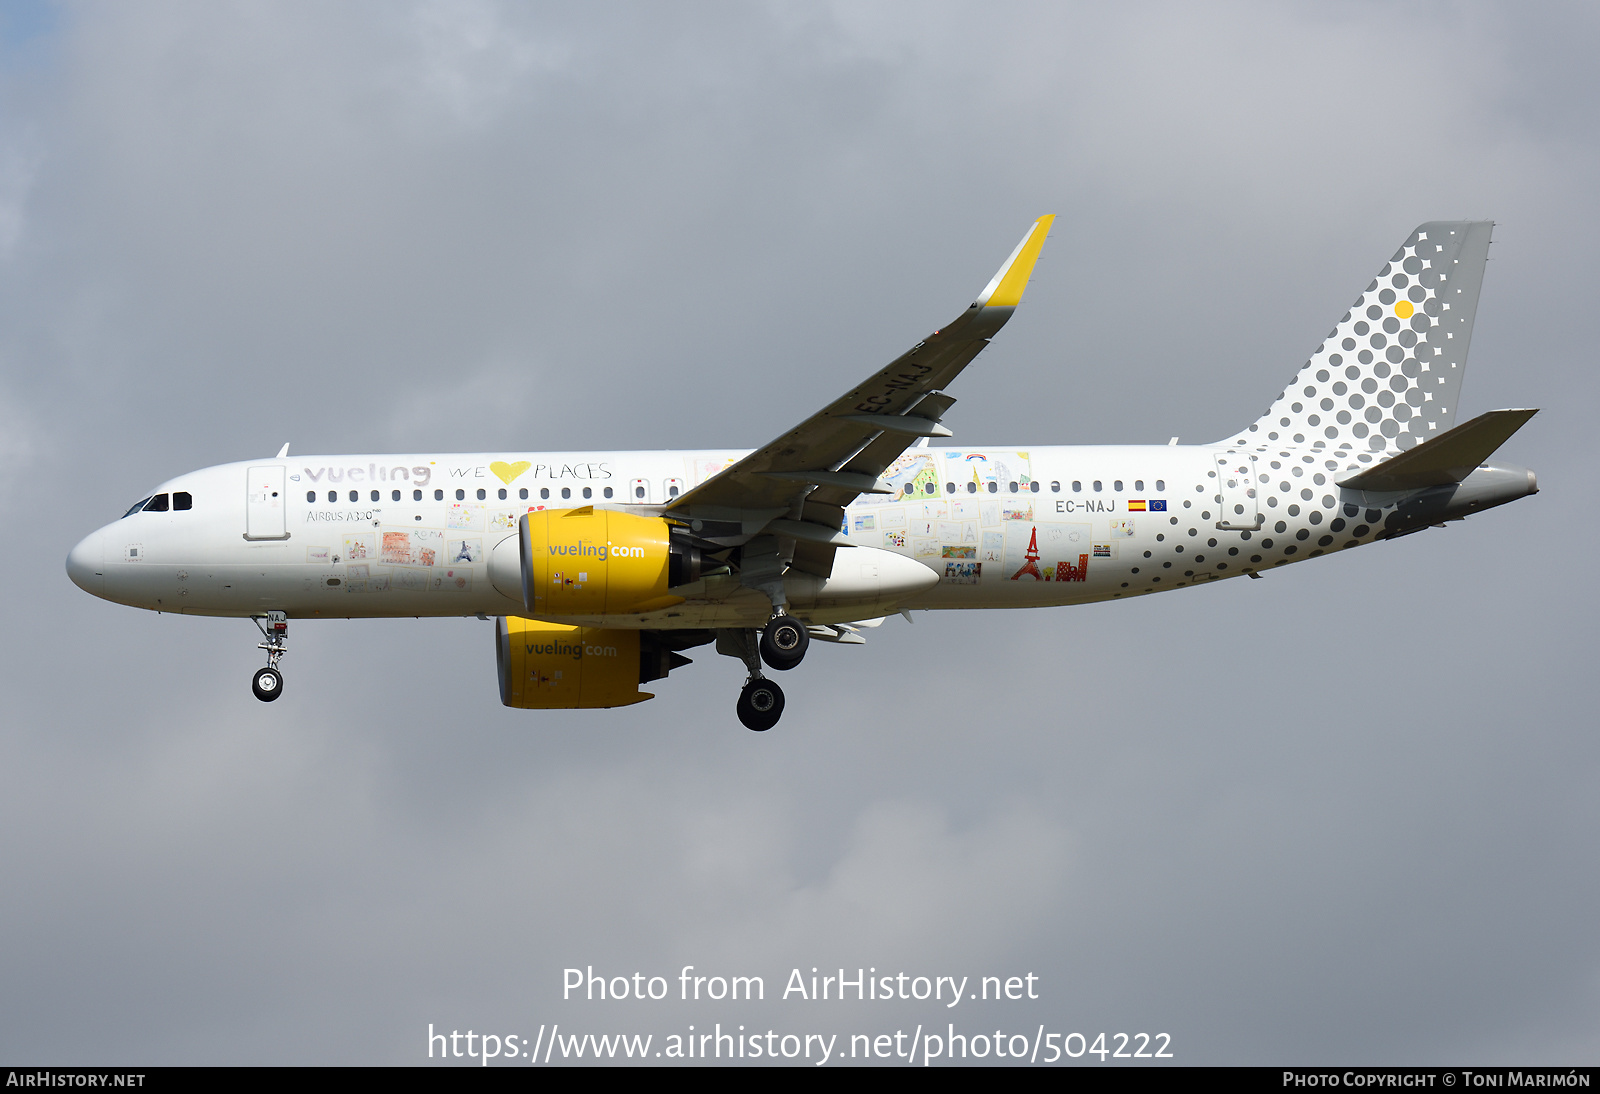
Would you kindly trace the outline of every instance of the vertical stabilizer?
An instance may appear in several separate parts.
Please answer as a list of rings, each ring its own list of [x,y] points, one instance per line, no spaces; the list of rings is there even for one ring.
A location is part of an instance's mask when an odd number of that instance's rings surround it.
[[[1372,281],[1262,418],[1220,443],[1232,446],[1297,445],[1354,453],[1397,454],[1447,431],[1453,427],[1493,225],[1491,221],[1429,222],[1418,227]]]

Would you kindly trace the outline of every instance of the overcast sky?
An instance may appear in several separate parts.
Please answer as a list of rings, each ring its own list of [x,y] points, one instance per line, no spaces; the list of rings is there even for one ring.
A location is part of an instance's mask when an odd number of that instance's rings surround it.
[[[1164,1032],[1186,1063],[1593,1064],[1600,1053],[1600,740],[1595,731],[1594,455],[1600,14],[1585,4],[775,4],[207,3],[0,5],[0,499],[11,514],[0,552],[16,581],[0,620],[0,1061],[11,1063],[425,1063],[427,1026],[533,1038],[542,1022],[593,1033],[726,1029],[870,1035],[954,1023],[959,1032]],[[1059,218],[1018,315],[953,388],[956,444],[1209,442],[1255,419],[1407,234],[1426,219],[1497,220],[1460,412],[1543,407],[1499,455],[1538,470],[1541,494],[1441,530],[1170,596],[1070,609],[931,614],[885,623],[863,648],[813,647],[775,732],[745,732],[731,710],[743,669],[703,648],[646,703],[617,711],[515,712],[499,705],[489,625],[472,619],[294,623],[280,703],[250,697],[258,637],[248,622],[158,616],[89,598],[62,571],[69,547],[172,474],[275,453],[755,447],[800,420],[964,309],[1037,215]],[[779,999],[791,968],[1038,978],[1035,1001],[831,1005]],[[761,975],[768,999],[756,1004],[562,1002],[562,969],[588,965],[608,975]]]

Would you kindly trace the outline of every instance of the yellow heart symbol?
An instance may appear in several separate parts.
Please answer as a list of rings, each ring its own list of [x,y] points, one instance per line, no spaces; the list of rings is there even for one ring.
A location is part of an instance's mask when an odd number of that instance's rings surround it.
[[[514,463],[508,463],[501,461],[494,461],[489,466],[491,471],[505,483],[509,485],[513,480],[528,470],[531,466],[530,461],[518,461]]]

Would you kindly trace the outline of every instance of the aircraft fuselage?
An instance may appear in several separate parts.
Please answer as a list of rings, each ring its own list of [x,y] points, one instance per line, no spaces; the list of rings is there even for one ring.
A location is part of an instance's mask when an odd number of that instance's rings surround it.
[[[820,597],[799,574],[791,576],[793,608],[815,623],[845,622],[902,610],[1066,605],[1131,596],[1251,573],[1413,530],[1396,499],[1377,499],[1335,485],[1356,464],[1349,454],[1291,448],[1246,454],[1220,446],[912,448],[883,476],[893,493],[862,496],[846,510],[834,576],[861,564],[885,570],[878,584]],[[742,457],[743,451],[314,456],[219,465],[170,479],[151,495],[170,499],[162,510],[135,512],[88,535],[72,552],[67,570],[79,586],[110,601],[164,612],[242,617],[280,610],[292,618],[500,615],[526,612],[511,553],[523,512],[591,506],[650,514]],[[771,612],[767,598],[728,573],[673,590],[685,601],[664,611],[603,619],[606,625],[658,629],[759,626]],[[1534,492],[1531,472],[1482,468],[1456,492],[1476,500],[1457,513],[1446,499],[1426,516],[1430,524]]]

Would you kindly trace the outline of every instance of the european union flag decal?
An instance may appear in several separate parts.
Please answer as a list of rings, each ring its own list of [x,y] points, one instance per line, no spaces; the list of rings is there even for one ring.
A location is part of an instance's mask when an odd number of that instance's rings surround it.
[[[1148,502],[1148,509],[1152,512],[1162,512],[1167,511],[1167,504],[1165,500],[1150,499]]]

